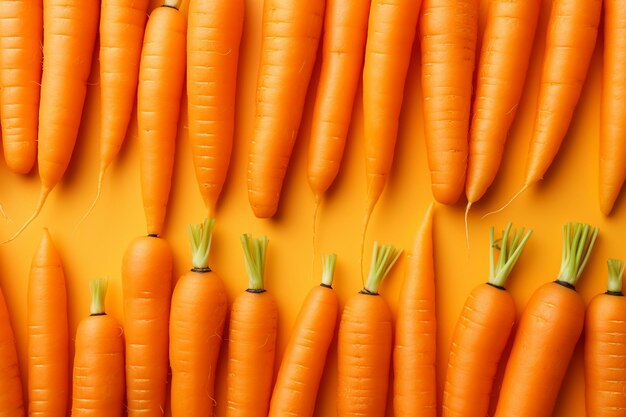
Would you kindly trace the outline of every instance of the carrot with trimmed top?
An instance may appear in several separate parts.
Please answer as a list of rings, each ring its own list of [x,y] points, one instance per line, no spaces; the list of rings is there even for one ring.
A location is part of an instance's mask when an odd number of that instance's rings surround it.
[[[5,417],[23,417],[26,415],[25,411],[18,357],[15,338],[10,319],[9,313],[2,290],[0,288],[0,416]]]

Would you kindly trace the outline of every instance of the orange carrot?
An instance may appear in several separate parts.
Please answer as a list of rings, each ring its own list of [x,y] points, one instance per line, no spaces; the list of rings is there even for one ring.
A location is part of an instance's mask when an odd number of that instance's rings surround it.
[[[162,416],[165,408],[167,374],[168,374],[168,335],[173,263],[172,252],[167,242],[159,237],[144,236],[136,239],[130,244],[125,253],[122,264],[122,281],[124,314],[126,370],[127,406],[129,417]]]
[[[585,306],[583,299],[575,290],[575,286],[587,262],[597,237],[598,229],[585,224],[568,224],[563,226],[563,246],[561,268],[556,281],[544,284],[534,292],[522,314],[505,371],[495,417],[548,417],[552,415],[557,396],[575,347],[583,329]]]
[[[626,264],[611,258],[608,262],[609,274],[607,292],[595,296],[587,306],[585,322],[585,340],[584,351],[585,373],[585,395],[586,415],[597,417],[617,417],[626,414],[626,398],[623,393],[623,388],[626,383],[626,374],[624,368],[624,363],[626,340],[626,320],[624,316],[626,309],[626,299],[623,295],[622,288],[623,273]]]
[[[179,0],[164,0],[163,5],[153,10],[147,22],[141,55],[137,102],[138,126],[138,138],[140,146],[140,163],[141,185],[144,209],[146,217],[148,234],[160,235],[163,230],[171,183],[179,115],[185,75],[186,21],[185,17],[178,9]]]
[[[380,283],[388,273],[400,255],[392,246],[384,245],[379,248],[378,244],[374,243],[371,266],[364,289],[347,300],[340,321],[338,337],[338,377],[337,417],[349,416],[372,417],[385,415],[392,348],[392,323],[391,312],[387,303],[378,293]]]
[[[20,372],[14,334],[12,328],[9,315],[4,296],[0,289],[0,416],[5,417],[24,417],[25,413]]]
[[[267,241],[265,236],[253,240],[248,234],[241,237],[248,275],[248,289],[236,298],[231,309],[229,333],[226,409],[226,417],[267,417],[272,387],[277,329],[277,309],[274,296],[264,289],[264,275]]]
[[[431,173],[432,191],[435,199],[442,204],[455,204],[464,190],[468,150],[468,134],[473,76],[477,38],[479,0],[424,0],[421,21],[422,73],[422,82],[424,105],[424,125],[428,162]]]
[[[68,408],[70,375],[68,347],[69,343],[67,295],[65,277],[61,259],[48,230],[45,229],[32,261],[28,286],[28,348],[28,414],[33,417],[54,416],[65,416]]]
[[[218,199],[226,179],[232,148],[235,119],[235,99],[240,38],[242,34],[244,14],[244,0],[221,1],[209,0],[190,0],[189,5],[188,18],[187,55],[187,83],[189,136],[196,175],[201,195],[208,210],[209,217],[213,217]]]
[[[404,281],[399,298],[396,323],[396,334],[393,353],[394,379],[394,395],[393,400],[394,414],[398,416],[417,415],[424,417],[437,417],[436,382],[436,327],[435,304],[435,280],[432,227],[433,219],[433,206],[431,205],[426,214],[424,220],[415,237],[411,254],[408,257]]]
[[[180,277],[173,292],[170,315],[170,362],[172,371],[171,394],[171,407],[173,416],[187,415],[200,417],[213,415],[215,378],[227,308],[227,296],[225,287],[219,276],[209,268],[208,263],[214,219],[206,219],[202,225],[189,225],[189,232],[193,256],[192,269]]]
[[[91,295],[91,301],[90,316],[81,320],[78,326],[75,338],[75,352],[73,372],[73,390],[72,417],[113,417],[122,416],[125,385],[124,380],[124,352],[123,329],[116,319],[105,313],[105,298],[107,287],[107,280],[102,278],[90,281]]]
[[[488,282],[479,285],[473,289],[466,301],[456,325],[451,345],[444,389],[442,410],[444,416],[485,417],[488,413],[493,385],[501,357],[510,335],[516,316],[516,306],[513,298],[504,287],[507,279],[532,232],[531,230],[519,233],[512,231],[510,222],[497,242],[494,237],[494,228],[490,229],[490,270]],[[493,261],[496,248],[500,253],[497,264]]]
[[[2,127],[2,139],[5,160],[9,169],[16,173],[25,174],[31,170],[36,158],[40,87],[42,67],[42,53],[41,49],[43,22],[41,1],[25,1],[3,0],[0,3],[0,123]]]
[[[262,32],[261,56],[257,82],[254,130],[248,157],[248,176],[247,181],[249,202],[256,217],[263,218],[272,217],[277,211],[282,185],[301,120],[306,94],[315,60],[322,28],[325,0],[268,0],[264,2]]]
[[[322,283],[310,291],[302,306],[293,328],[290,338],[284,353],[271,400],[269,417],[290,416],[311,417],[314,413],[319,385],[325,365],[327,353],[334,334],[338,311],[338,299],[332,288],[333,274],[337,255],[333,254],[323,258],[323,272]]]

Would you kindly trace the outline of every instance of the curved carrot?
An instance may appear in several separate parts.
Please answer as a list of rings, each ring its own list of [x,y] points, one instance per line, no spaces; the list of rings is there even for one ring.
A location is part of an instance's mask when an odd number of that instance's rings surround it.
[[[189,4],[188,18],[187,61],[188,132],[199,190],[209,213],[209,217],[213,217],[218,199],[227,175],[232,148],[235,119],[235,103],[239,46],[243,28],[244,0],[217,1],[213,0],[192,0]]]
[[[36,158],[40,88],[42,68],[42,49],[41,49],[43,26],[42,1],[10,0],[1,0],[0,5],[0,124],[2,128],[2,137],[4,157],[8,168],[16,173],[25,174],[31,170]]]
[[[333,254],[323,258],[323,272],[322,283],[310,291],[301,308],[293,328],[289,341],[285,350],[270,403],[269,417],[290,416],[311,417],[314,413],[319,385],[326,361],[326,356],[334,334],[338,311],[338,298],[332,288],[332,284],[336,255]]]
[[[534,292],[522,314],[505,371],[495,417],[548,417],[552,415],[557,396],[575,347],[583,329],[585,306],[583,299],[575,290],[575,285],[583,271],[594,245],[599,230],[584,224],[568,224],[563,226],[563,246],[561,268],[556,281],[544,284]]]
[[[255,216],[261,218],[270,218],[276,213],[284,178],[292,151],[298,132],[308,87],[315,60],[322,28],[325,0],[268,0],[264,2],[262,32],[261,56],[257,82],[254,130],[248,157],[248,172],[247,183],[249,200]]]
[[[626,319],[623,314],[626,309],[626,300],[622,292],[622,280],[625,264],[614,259],[609,259],[608,264],[609,270],[608,289],[605,293],[596,295],[587,306],[585,321],[585,339],[584,352],[585,374],[585,402],[587,415],[597,417],[617,417],[626,413],[626,398],[623,393],[623,388],[626,383],[626,374],[624,368],[624,361],[626,341]]]
[[[68,408],[70,374],[67,294],[65,276],[61,259],[48,230],[44,229],[41,240],[32,261],[28,286],[28,310],[27,326],[28,341],[27,345],[28,359],[28,412],[31,417],[58,416],[65,416]]]
[[[503,351],[508,341],[516,316],[516,306],[513,298],[504,286],[532,231],[511,232],[510,222],[497,242],[494,237],[494,229],[490,229],[490,270],[488,282],[476,286],[469,295],[458,319],[452,339],[444,389],[442,410],[444,416],[485,417],[488,413],[493,385]],[[496,248],[500,252],[498,262],[494,264],[494,252]]]
[[[76,417],[121,417],[124,407],[123,401],[125,388],[124,377],[124,352],[123,329],[115,318],[105,313],[105,298],[107,286],[107,280],[102,278],[90,281],[92,298],[90,312],[90,316],[81,320],[76,331],[75,342],[75,353],[73,371],[73,398],[71,416]]]
[[[179,0],[165,0],[162,6],[154,9],[150,15],[146,28],[141,56],[137,98],[138,136],[140,147],[140,161],[141,187],[148,234],[161,235],[163,228],[171,184],[179,116],[185,75],[186,17],[177,9]]]
[[[227,296],[225,287],[219,276],[209,268],[208,263],[214,219],[206,219],[202,225],[189,225],[189,231],[193,257],[193,268],[178,279],[172,296],[169,327],[170,339],[169,357],[172,371],[171,392],[171,407],[173,416],[187,415],[200,417],[213,415],[215,378],[227,308]]]
[[[0,408],[3,417],[24,417],[25,413],[20,372],[14,334],[12,328],[6,302],[2,291],[0,289]]]
[[[226,409],[226,417],[267,417],[274,373],[275,347],[277,332],[277,318],[278,314],[274,296],[264,289],[264,275],[267,240],[266,236],[253,240],[248,234],[241,237],[248,275],[248,289],[236,298],[231,308],[229,334]]]

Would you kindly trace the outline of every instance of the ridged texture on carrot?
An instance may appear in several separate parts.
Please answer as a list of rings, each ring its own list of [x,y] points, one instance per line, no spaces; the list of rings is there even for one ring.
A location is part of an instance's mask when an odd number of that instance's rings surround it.
[[[24,417],[25,413],[20,372],[15,339],[10,320],[10,318],[3,293],[0,289],[0,414],[3,417]]]

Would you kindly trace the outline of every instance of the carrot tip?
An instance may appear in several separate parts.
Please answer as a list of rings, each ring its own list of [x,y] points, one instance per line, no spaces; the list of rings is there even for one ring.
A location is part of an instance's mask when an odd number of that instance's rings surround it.
[[[505,209],[524,192],[532,183],[526,182],[524,186],[515,194],[511,197],[512,198],[501,207],[495,210],[489,212],[485,214],[481,217],[481,220],[491,215],[496,214],[504,210]]]
[[[0,245],[8,243],[16,239],[37,217],[41,211],[46,200],[51,190],[52,189],[45,186],[42,186],[36,208],[29,218],[26,221],[11,237],[1,242],[0,241]]]
[[[468,202],[465,210],[464,217],[465,234],[467,249],[468,255],[469,257],[470,249],[469,231],[468,218],[469,212],[472,205],[472,202]]]
[[[98,179],[96,195],[85,214],[81,218],[75,227],[74,232],[79,228],[91,213],[95,207],[100,197],[101,193],[106,166],[105,166],[100,169],[98,176]]]

